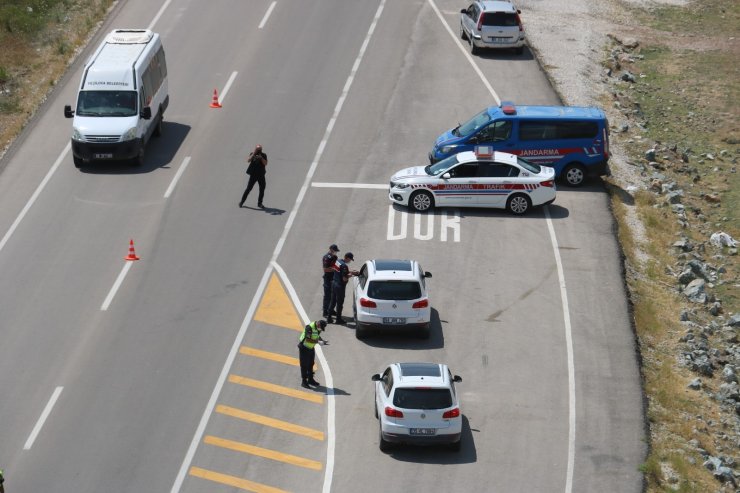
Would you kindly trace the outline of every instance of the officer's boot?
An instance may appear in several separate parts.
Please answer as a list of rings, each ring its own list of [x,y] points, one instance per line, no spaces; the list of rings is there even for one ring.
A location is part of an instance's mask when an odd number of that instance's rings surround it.
[[[304,388],[310,388],[307,379],[303,378],[302,381],[301,386]]]

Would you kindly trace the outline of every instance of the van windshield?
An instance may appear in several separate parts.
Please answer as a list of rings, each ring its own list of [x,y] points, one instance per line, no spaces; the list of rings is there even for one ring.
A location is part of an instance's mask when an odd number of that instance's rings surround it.
[[[467,137],[483,126],[488,124],[491,120],[487,108],[463,124],[452,130],[452,134],[458,137]]]
[[[137,113],[137,93],[134,91],[80,91],[77,104],[76,114],[79,116],[100,117],[117,116],[122,117],[135,116]]]

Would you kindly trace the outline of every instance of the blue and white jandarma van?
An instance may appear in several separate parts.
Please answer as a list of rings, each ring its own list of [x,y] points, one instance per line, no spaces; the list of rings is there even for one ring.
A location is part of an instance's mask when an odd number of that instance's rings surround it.
[[[569,186],[580,186],[587,176],[608,175],[609,143],[608,121],[603,110],[593,107],[533,106],[516,106],[510,102],[502,102],[500,106],[489,107],[468,120],[438,137],[429,156],[430,163],[434,163],[456,153],[475,150],[479,146],[491,146],[493,150],[517,155],[531,162],[554,168],[557,176],[562,177]]]

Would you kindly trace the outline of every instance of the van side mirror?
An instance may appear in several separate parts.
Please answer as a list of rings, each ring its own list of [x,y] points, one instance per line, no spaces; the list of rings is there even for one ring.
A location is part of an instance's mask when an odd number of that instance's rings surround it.
[[[430,278],[432,277],[432,273],[428,272],[425,271],[424,274],[424,278]]]
[[[72,110],[70,105],[65,105],[64,108],[64,114],[65,118],[71,118],[74,116],[74,112]]]
[[[456,375],[453,377],[453,381],[457,383],[462,382],[462,378],[460,376]]]
[[[461,9],[460,12],[462,14],[467,14],[467,9]]]
[[[372,381],[381,381],[381,376],[378,374],[373,374],[371,378]]]
[[[141,117],[146,120],[147,120],[151,119],[152,113],[151,114],[151,109],[148,105],[146,108],[145,106],[141,112]]]
[[[521,10],[517,9],[517,14],[521,14]]]

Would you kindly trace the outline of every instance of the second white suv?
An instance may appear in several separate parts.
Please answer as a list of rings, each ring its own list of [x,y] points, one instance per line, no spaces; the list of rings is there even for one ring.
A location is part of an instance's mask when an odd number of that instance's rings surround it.
[[[416,330],[422,338],[429,338],[430,328],[431,309],[426,287],[426,279],[432,277],[431,273],[424,271],[416,260],[375,259],[366,261],[359,271],[359,275],[354,277],[354,287],[353,304],[356,327],[355,334],[358,339],[363,339],[372,328],[391,331]]]
[[[525,43],[525,31],[519,16],[521,12],[509,1],[475,1],[466,9],[461,9],[460,35],[462,39],[469,41],[472,54],[476,54],[479,48],[513,48],[517,54],[522,54]]]

